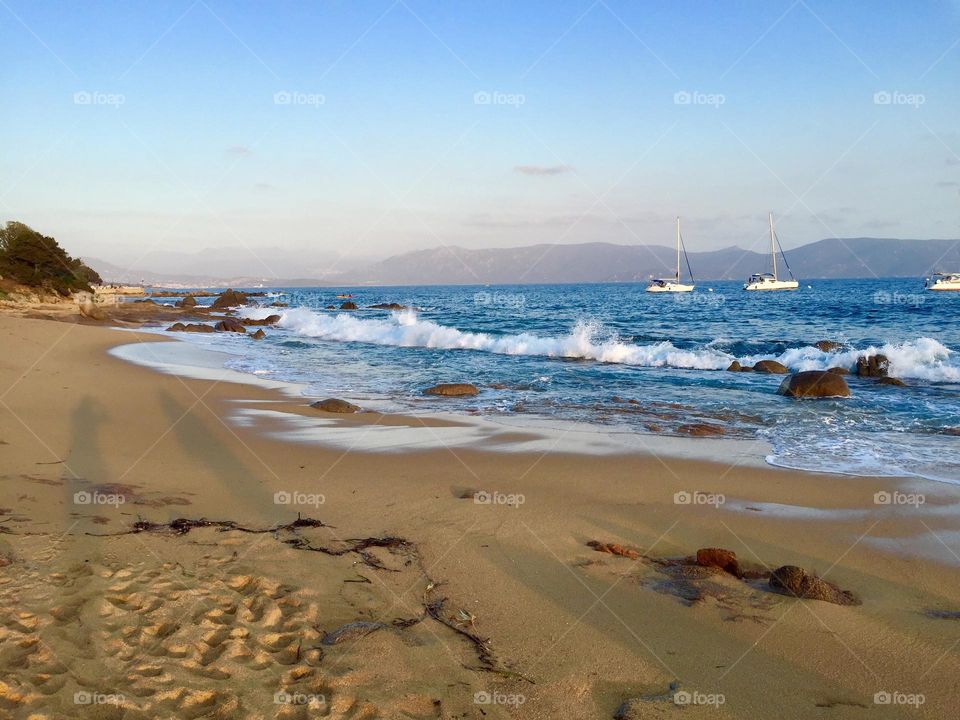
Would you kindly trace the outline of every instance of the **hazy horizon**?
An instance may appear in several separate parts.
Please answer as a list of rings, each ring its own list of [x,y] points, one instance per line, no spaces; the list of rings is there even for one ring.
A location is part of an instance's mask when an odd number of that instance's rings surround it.
[[[5,91],[13,111],[0,120],[6,144],[0,213],[58,238],[74,255],[144,265],[154,253],[236,247],[269,270],[256,249],[274,247],[316,259],[330,271],[408,251],[449,245],[475,249],[558,243],[671,244],[675,215],[683,215],[687,248],[701,252],[732,246],[761,251],[766,243],[766,212],[773,211],[786,249],[829,237],[887,236],[948,239],[960,234],[960,134],[957,130],[960,2],[941,0],[913,8],[890,3],[757,2],[734,8],[594,2],[447,4],[398,0],[357,6],[298,3],[257,7],[201,0],[117,7],[51,6],[14,0],[0,8]]]

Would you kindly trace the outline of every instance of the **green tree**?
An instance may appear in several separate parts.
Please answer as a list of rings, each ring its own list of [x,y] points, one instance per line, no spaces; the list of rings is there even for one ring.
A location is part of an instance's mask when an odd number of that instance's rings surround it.
[[[21,222],[10,221],[0,231],[0,275],[32,287],[43,287],[65,296],[76,290],[90,290],[90,284],[102,282],[100,276],[78,258],[72,258],[61,248],[54,238],[45,236]]]

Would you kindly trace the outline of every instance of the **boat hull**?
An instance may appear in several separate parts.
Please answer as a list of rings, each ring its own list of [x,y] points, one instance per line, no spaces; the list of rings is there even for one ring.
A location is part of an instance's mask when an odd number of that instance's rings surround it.
[[[751,291],[764,291],[787,290],[795,290],[799,288],[798,281],[775,280],[777,281],[764,281],[748,283],[744,285],[744,290]]]
[[[695,289],[695,285],[689,285],[674,283],[669,283],[664,285],[651,285],[646,288],[646,292],[657,293],[676,293],[691,292]]]
[[[929,283],[926,289],[932,291],[960,291],[960,281],[941,281],[943,280]]]

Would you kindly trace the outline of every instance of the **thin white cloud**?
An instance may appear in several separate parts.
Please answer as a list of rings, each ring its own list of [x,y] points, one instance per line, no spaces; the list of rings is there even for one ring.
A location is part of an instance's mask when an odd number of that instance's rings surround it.
[[[564,174],[572,171],[573,167],[566,165],[546,166],[526,165],[514,166],[514,171],[524,175],[533,176],[551,176]]]

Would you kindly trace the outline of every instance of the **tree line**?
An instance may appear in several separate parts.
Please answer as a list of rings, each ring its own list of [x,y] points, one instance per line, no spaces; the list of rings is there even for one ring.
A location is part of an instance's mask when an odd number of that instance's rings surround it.
[[[72,257],[51,237],[45,236],[21,222],[9,221],[0,231],[0,276],[30,287],[42,288],[67,296],[73,292],[82,290],[91,291],[91,284],[99,284],[103,281],[97,272],[83,263],[81,259]]]

